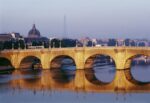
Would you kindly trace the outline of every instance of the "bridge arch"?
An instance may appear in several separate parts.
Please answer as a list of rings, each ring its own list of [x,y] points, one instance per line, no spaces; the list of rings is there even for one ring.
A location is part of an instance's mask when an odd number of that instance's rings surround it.
[[[133,76],[130,70],[129,69],[125,69],[127,70],[124,70],[124,72],[126,79],[130,82],[134,84],[146,85],[150,83],[150,82],[145,82],[136,80]]]
[[[100,53],[97,53],[93,54],[86,56],[85,61],[84,68],[92,68],[91,66],[93,65],[93,62],[97,55],[98,56],[104,56],[110,58],[110,59],[114,64],[116,66],[115,60],[113,56],[109,54]],[[87,65],[87,63],[88,62],[91,64]],[[89,60],[91,61],[88,61]],[[90,67],[88,67],[88,66],[89,66]]]
[[[113,80],[110,82],[100,80],[95,74],[94,72],[96,72],[94,70],[90,69],[86,69],[85,72],[85,78],[91,83],[95,85],[106,85],[110,84]]]
[[[150,83],[150,82],[149,78],[148,80],[145,78],[143,77],[147,77],[149,75],[149,71],[150,67],[149,69],[150,64],[149,66],[150,61],[146,62],[148,60],[145,59],[150,58],[150,55],[147,53],[136,53],[138,54],[133,54],[127,57],[129,58],[126,59],[125,66],[125,70],[126,68],[125,73],[127,75],[126,78],[130,80],[128,81],[138,84],[146,84]],[[144,65],[140,65],[142,64],[144,63],[145,64]],[[147,64],[146,66],[145,63]]]
[[[148,56],[146,57],[150,56],[149,54],[143,53],[140,53],[136,54],[132,54],[127,57],[124,65],[125,67],[123,68],[127,69],[131,68],[131,66],[132,60],[138,56]]]
[[[0,58],[4,58],[10,61],[11,63],[11,57],[7,55],[3,56],[1,54]]]
[[[105,51],[107,52],[103,51],[105,52],[97,51],[96,51],[94,52],[86,53],[85,56],[85,61],[90,57],[94,55],[106,55],[110,57],[114,60],[115,60],[115,54],[112,52]]]
[[[14,68],[11,62],[11,59],[7,57],[2,57],[1,55],[0,60],[0,66],[12,66],[10,67]]]
[[[86,71],[85,76],[87,80],[94,84],[99,85],[104,85],[112,83],[113,79],[114,81],[115,76],[116,68],[115,70],[116,66],[115,61],[110,55],[99,53],[95,53],[97,54],[89,55],[88,57],[85,61],[85,63],[84,67]]]
[[[27,55],[29,56],[25,56],[20,59],[19,64],[19,68],[28,68],[28,70],[31,66],[32,67],[33,62],[36,62],[41,64],[41,67],[43,67],[41,62],[41,58],[39,56],[33,55]],[[24,65],[24,63],[25,63],[25,64]]]
[[[50,62],[50,66],[51,70],[53,68],[60,68],[61,67],[61,63],[64,58],[67,59],[71,59],[67,61],[69,62],[68,65],[69,63],[75,65],[76,67],[76,62],[73,56],[71,55],[57,55],[52,57],[51,56]]]

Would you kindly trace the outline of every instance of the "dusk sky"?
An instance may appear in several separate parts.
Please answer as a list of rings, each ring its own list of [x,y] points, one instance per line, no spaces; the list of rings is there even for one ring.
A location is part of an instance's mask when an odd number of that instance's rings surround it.
[[[35,23],[37,28],[41,33],[41,35],[49,37],[72,37],[78,38],[85,37],[110,38],[150,38],[150,0],[0,0],[0,33],[14,32],[18,32],[23,35],[27,37],[28,32],[32,27],[33,23]],[[67,35],[64,35],[63,27],[64,21],[64,14],[66,17]]]

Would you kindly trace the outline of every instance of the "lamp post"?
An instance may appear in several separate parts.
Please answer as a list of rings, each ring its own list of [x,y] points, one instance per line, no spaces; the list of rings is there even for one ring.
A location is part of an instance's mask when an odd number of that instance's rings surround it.
[[[92,41],[92,48],[93,46],[93,39]]]
[[[138,42],[136,42],[136,47],[138,47]]]
[[[14,50],[14,43],[12,41],[12,50]]]
[[[18,48],[20,51],[20,38],[18,38]]]
[[[49,38],[49,50],[51,47],[51,38]]]
[[[26,44],[24,39],[23,38],[24,48],[25,50],[26,48]]]
[[[18,48],[20,51],[20,43],[18,41]]]
[[[83,41],[83,45],[85,48],[86,44],[86,40]]]
[[[44,42],[42,42],[42,45],[44,49]]]
[[[125,41],[123,41],[123,46],[127,46],[125,44]]]
[[[76,47],[78,47],[77,43],[77,39],[76,42]]]
[[[116,39],[116,48],[118,45],[118,43]]]
[[[60,49],[61,47],[61,40],[60,38],[59,47]]]
[[[131,46],[129,41],[129,48]]]
[[[53,48],[55,48],[55,42],[53,42]]]

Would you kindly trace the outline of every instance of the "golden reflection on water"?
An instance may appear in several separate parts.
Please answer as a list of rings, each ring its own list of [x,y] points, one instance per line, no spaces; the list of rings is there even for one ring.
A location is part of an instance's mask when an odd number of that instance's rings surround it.
[[[132,77],[130,71],[128,70],[122,70],[116,71],[114,79],[113,78],[112,82],[108,83],[103,82],[97,79],[93,71],[89,70],[85,70],[69,71],[64,71],[60,70],[56,69],[58,70],[42,70],[41,72],[37,71],[25,71],[23,72],[19,70],[14,70],[16,71],[12,72],[11,77],[15,77],[12,79],[7,83],[3,84],[5,87],[5,85],[9,85],[9,87],[16,89],[20,89],[39,90],[49,90],[49,91],[53,90],[57,90],[61,91],[68,90],[76,92],[82,91],[85,92],[99,92],[97,93],[104,92],[150,92],[150,83],[145,83],[139,82]]]

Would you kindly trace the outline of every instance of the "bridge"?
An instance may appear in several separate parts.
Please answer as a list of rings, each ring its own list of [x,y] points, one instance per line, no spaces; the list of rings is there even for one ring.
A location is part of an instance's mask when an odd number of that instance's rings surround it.
[[[36,49],[26,49],[10,50],[6,50],[0,51],[0,58],[5,58],[10,61],[11,64],[14,68],[19,69],[20,67],[21,62],[23,59],[28,57],[31,56],[38,58],[41,62],[42,68],[45,69],[50,69],[51,67],[51,62],[55,59],[62,56],[66,56],[70,58],[74,61],[77,70],[80,69],[90,68],[90,65],[89,65],[85,63],[89,60],[88,59],[96,55],[105,55],[109,56],[114,60],[116,67],[117,70],[123,70],[129,68],[130,68],[132,59],[136,56],[139,55],[141,55],[150,56],[150,48],[148,47],[128,47],[124,46],[122,47],[80,47],[64,48],[60,48]]]

